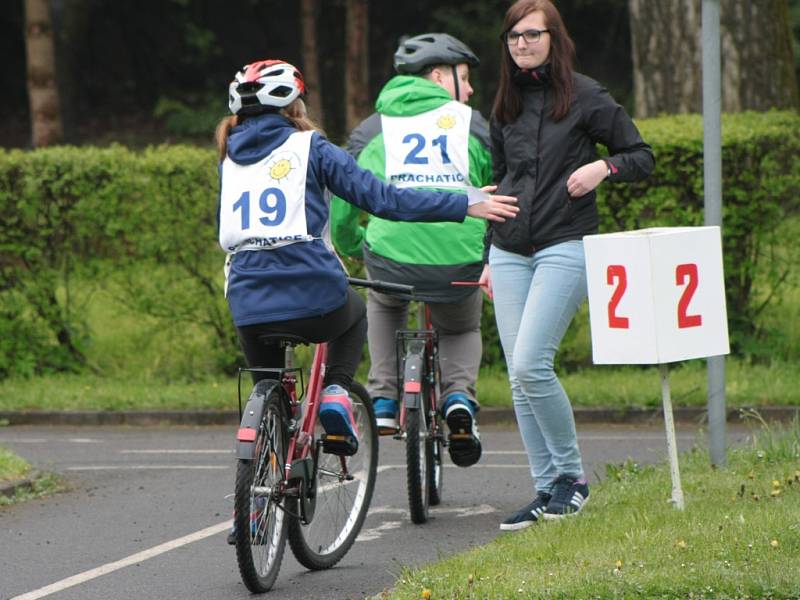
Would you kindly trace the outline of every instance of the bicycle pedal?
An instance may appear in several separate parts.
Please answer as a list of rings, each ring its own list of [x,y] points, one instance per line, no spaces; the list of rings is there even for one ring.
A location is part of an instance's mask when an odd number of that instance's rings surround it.
[[[379,436],[396,436],[399,432],[399,428],[382,427],[384,428],[378,428],[378,432]]]
[[[322,449],[324,453],[345,456],[351,456],[357,452],[358,448],[358,442],[353,436],[339,435],[333,435],[323,434],[322,439]]]

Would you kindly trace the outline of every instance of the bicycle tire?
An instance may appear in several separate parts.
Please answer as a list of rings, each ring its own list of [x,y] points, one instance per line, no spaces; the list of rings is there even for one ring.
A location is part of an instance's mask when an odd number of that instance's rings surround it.
[[[426,382],[423,389],[427,399],[426,408],[429,419],[428,427],[430,432],[429,439],[430,446],[429,451],[431,455],[429,474],[429,505],[434,506],[441,504],[443,491],[444,471],[443,454],[444,456],[443,420],[438,413],[439,387],[441,376],[438,358],[438,348],[431,356],[432,365],[430,367],[435,375],[432,384],[430,378],[426,378]]]
[[[441,437],[437,435],[436,437],[429,436],[429,442],[430,447],[427,451],[431,456],[428,487],[429,493],[429,505],[434,506],[441,504],[443,489],[444,470],[443,457],[444,449]],[[440,431],[441,423],[438,430]]]
[[[424,408],[420,405],[420,409],[406,411],[406,457],[407,485],[410,514],[413,523],[420,524],[427,522],[429,515],[429,475],[432,459],[426,421],[423,417]]]
[[[313,519],[306,526],[296,515],[289,518],[288,536],[289,544],[297,560],[308,569],[317,570],[330,568],[342,559],[356,540],[367,514],[372,497],[377,474],[378,456],[378,437],[377,426],[371,400],[365,388],[354,381],[349,392],[353,403],[353,412],[359,433],[359,449],[353,456],[344,457],[349,472],[355,478],[349,481],[341,481],[341,456],[320,452],[315,471],[316,481],[316,505]],[[317,422],[317,439],[323,431]]]
[[[266,395],[263,415],[256,438],[256,448],[253,460],[240,459],[237,465],[234,520],[236,557],[240,573],[245,586],[253,593],[262,593],[271,589],[278,575],[285,548],[287,533],[287,520],[283,508],[279,506],[279,500],[271,491],[283,479],[287,448],[287,438],[285,401],[281,389],[275,381],[264,380],[256,384],[251,395],[256,394]]]

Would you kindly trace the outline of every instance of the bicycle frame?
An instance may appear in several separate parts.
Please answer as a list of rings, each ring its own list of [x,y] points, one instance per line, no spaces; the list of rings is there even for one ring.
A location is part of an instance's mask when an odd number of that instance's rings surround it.
[[[291,487],[290,482],[294,480],[311,481],[314,475],[313,469],[316,462],[316,455],[311,459],[311,452],[317,452],[314,442],[314,429],[319,408],[324,370],[328,349],[327,343],[320,343],[316,345],[310,373],[305,410],[298,430],[292,433],[289,443],[282,492]],[[283,378],[282,383],[290,399],[293,413],[293,422],[297,427],[296,411],[299,410],[301,395],[299,400],[296,394],[296,382],[288,378]],[[291,352],[287,352],[287,368],[294,355]],[[346,469],[346,462],[342,459],[342,468]]]
[[[257,429],[263,415],[263,406],[251,408],[243,420],[241,404],[241,372],[266,372],[275,374],[288,399],[290,435],[287,452],[287,460],[284,466],[284,476],[279,488],[280,494],[285,494],[290,490],[314,479],[319,442],[315,443],[314,431],[320,404],[324,371],[328,353],[328,343],[317,343],[315,347],[307,389],[303,381],[303,370],[294,366],[293,344],[287,344],[285,366],[281,369],[257,368],[240,368],[239,390],[239,409],[241,426],[237,434],[237,458],[253,459]],[[348,478],[347,465],[345,457],[340,457],[341,466],[343,477]],[[304,393],[306,397],[302,418],[298,423],[298,414]],[[300,394],[297,389],[298,377],[300,381]],[[299,515],[307,523],[306,515]]]

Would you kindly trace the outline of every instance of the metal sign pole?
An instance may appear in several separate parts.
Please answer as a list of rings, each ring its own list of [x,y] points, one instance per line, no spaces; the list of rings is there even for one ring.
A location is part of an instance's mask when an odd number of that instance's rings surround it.
[[[684,510],[684,498],[681,484],[675,431],[670,391],[668,379],[668,365],[663,363],[659,365],[659,371],[661,382],[662,399],[667,441],[668,455],[672,485],[672,495],[671,500],[676,508],[680,510]]]
[[[702,73],[704,148],[704,207],[705,225],[722,225],[721,129],[721,109],[720,4],[719,0],[702,0]],[[725,437],[726,423],[725,378],[725,356],[713,356],[707,359],[708,394],[707,399],[709,426],[709,446],[711,462],[717,466],[726,466],[727,462]]]

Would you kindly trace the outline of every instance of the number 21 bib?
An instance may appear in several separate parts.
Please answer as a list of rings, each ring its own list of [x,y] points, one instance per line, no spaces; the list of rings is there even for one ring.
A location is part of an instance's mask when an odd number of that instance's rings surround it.
[[[386,158],[385,171],[386,181],[399,187],[463,188],[469,184],[468,136],[472,109],[462,103],[451,101],[434,110],[412,116],[402,117],[381,115]]]

